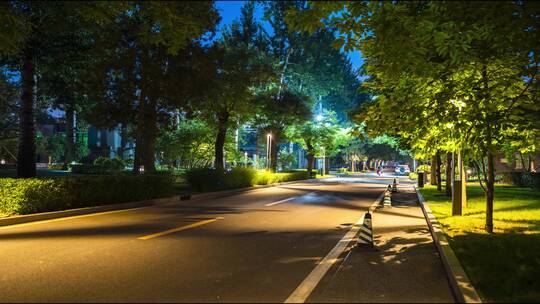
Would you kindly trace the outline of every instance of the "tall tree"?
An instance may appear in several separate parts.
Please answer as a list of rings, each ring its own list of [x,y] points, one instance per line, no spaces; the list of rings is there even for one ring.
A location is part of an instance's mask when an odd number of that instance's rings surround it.
[[[312,31],[319,26],[326,24],[339,28],[343,35],[337,40],[347,48],[360,48],[366,59],[366,70],[370,77],[370,87],[379,97],[368,105],[357,117],[359,121],[366,121],[369,129],[374,133],[386,132],[402,137],[413,149],[431,155],[438,150],[453,152],[460,149],[487,166],[485,175],[486,209],[486,231],[493,232],[494,156],[501,148],[501,144],[509,139],[508,134],[516,134],[515,130],[528,129],[535,133],[539,132],[534,123],[524,119],[525,109],[537,114],[536,89],[538,85],[539,51],[538,36],[540,7],[538,3],[525,1],[505,2],[465,2],[455,3],[430,1],[426,2],[385,2],[313,3],[307,13],[291,12],[289,21],[300,28]],[[524,140],[523,144],[530,145],[530,141]],[[339,10],[341,14],[331,15]]]
[[[34,177],[36,173],[35,163],[36,149],[35,141],[34,108],[36,100],[36,82],[39,65],[42,59],[62,51],[56,48],[52,44],[59,33],[70,28],[105,23],[114,16],[117,8],[121,6],[121,3],[88,2],[84,3],[62,2],[11,1],[0,4],[0,17],[8,23],[0,29],[0,35],[9,43],[3,43],[0,47],[0,55],[7,57],[19,62],[21,77],[21,102],[19,122],[20,127],[17,172],[17,177]],[[73,24],[64,20],[66,14],[84,22]]]
[[[210,52],[209,57],[213,59],[214,71],[211,85],[208,89],[209,94],[203,100],[198,109],[202,116],[211,124],[215,126],[216,130],[214,167],[218,169],[224,169],[224,148],[228,131],[232,128],[237,128],[240,124],[249,120],[256,110],[253,104],[255,96],[255,92],[268,83],[275,77],[271,68],[265,60],[266,50],[261,28],[255,21],[253,17],[254,9],[253,3],[246,3],[243,7],[240,21],[234,21],[230,27],[223,31],[222,38],[215,45]]]

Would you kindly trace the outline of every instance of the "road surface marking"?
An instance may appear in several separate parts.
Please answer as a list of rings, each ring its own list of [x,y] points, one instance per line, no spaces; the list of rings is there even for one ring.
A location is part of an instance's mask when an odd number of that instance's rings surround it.
[[[144,236],[137,238],[140,240],[146,240],[162,236],[181,231],[193,228],[207,224],[220,220],[224,220],[224,217],[220,217],[212,219],[206,220],[205,220],[194,223],[188,225],[175,228],[161,232],[149,235]]]
[[[300,197],[299,196],[295,196],[293,197],[292,197],[275,202],[264,205],[267,206],[271,206],[286,202],[294,199],[298,197]],[[300,196],[302,196],[313,194],[318,192],[321,190],[316,190],[318,191],[314,191],[301,195]]]
[[[285,199],[275,202],[264,205],[267,206],[271,206],[279,204],[285,202],[292,200],[297,197],[295,196],[293,197],[292,197]]]
[[[140,207],[127,209],[108,211],[86,214],[82,215],[70,216],[59,218],[53,219],[43,220],[32,222],[17,224],[2,226],[0,226],[0,230],[29,226],[54,222],[83,218],[102,215],[123,212],[130,211],[143,208],[147,208],[150,206],[143,206],[145,207]]]
[[[304,303],[324,276],[334,263],[336,263],[341,255],[345,250],[350,242],[353,241],[355,236],[363,223],[363,214],[362,216],[341,239],[336,245],[318,264],[285,301],[285,303]],[[383,194],[377,198],[376,203],[382,198]]]

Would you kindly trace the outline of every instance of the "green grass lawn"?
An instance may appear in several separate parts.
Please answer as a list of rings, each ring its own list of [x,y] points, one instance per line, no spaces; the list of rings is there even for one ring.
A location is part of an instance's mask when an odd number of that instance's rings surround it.
[[[520,188],[507,185],[496,185],[495,191],[494,214],[494,233],[490,235],[484,231],[485,219],[485,194],[477,182],[467,186],[468,206],[465,210],[463,216],[451,216],[451,199],[436,191],[436,186],[427,186],[421,191],[434,214],[442,225],[450,244],[483,300],[489,302],[540,302],[540,192],[525,188]]]

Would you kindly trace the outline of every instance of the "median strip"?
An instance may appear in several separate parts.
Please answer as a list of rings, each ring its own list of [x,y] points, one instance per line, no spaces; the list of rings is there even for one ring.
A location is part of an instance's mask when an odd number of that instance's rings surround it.
[[[211,223],[219,220],[223,220],[225,218],[223,217],[217,217],[217,218],[205,220],[194,223],[188,225],[175,228],[161,232],[144,236],[137,238],[140,240],[147,240],[162,236],[181,231],[197,227]]]

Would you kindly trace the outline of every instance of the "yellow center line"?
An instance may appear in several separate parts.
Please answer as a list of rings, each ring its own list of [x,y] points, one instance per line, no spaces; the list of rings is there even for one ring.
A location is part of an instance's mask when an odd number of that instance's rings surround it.
[[[158,237],[185,230],[197,227],[214,222],[219,220],[223,220],[225,218],[223,217],[217,217],[217,218],[205,220],[194,223],[188,225],[175,228],[161,232],[144,236],[137,238],[140,240],[147,240]]]

